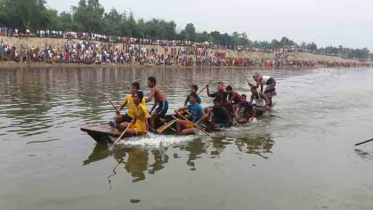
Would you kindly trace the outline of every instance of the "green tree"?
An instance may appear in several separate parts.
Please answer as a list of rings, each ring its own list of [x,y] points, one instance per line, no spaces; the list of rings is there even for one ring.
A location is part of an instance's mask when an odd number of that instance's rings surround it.
[[[88,2],[85,0],[80,0],[78,4],[78,6],[73,6],[72,9],[73,18],[75,22],[77,22],[79,29],[80,29],[86,32],[94,33],[98,32],[102,32],[101,25],[102,27],[102,21],[103,15],[105,10],[99,2],[99,0],[88,0]]]
[[[0,21],[8,26],[13,28],[26,29],[36,29],[44,23],[49,20],[45,19],[46,12],[46,6],[45,8],[46,0],[2,0],[0,3],[1,13],[0,17]]]
[[[196,30],[193,23],[188,23],[185,28],[184,31],[185,35],[185,39],[191,41],[196,41]]]

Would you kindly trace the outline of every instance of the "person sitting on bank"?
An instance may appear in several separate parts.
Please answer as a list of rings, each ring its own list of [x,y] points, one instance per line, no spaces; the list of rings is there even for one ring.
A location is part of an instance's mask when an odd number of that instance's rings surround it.
[[[197,102],[197,96],[195,93],[191,93],[189,99],[190,105],[176,109],[175,108],[175,113],[178,114],[181,112],[185,111],[189,111],[191,114],[191,118],[192,116],[191,122],[195,124],[193,125],[189,122],[187,120],[183,120],[177,119],[176,126],[177,135],[185,135],[194,134],[195,130],[194,126],[200,126],[202,122],[202,121],[205,117],[205,112],[204,112],[202,107]]]
[[[150,126],[150,129],[154,129],[155,124],[156,120],[165,116],[168,110],[168,103],[166,95],[156,86],[156,78],[152,77],[148,77],[148,87],[151,88],[151,92],[149,96],[145,101],[146,101],[146,103],[150,102],[154,97],[154,104],[150,112],[151,116],[149,128]],[[158,105],[157,109],[153,112],[155,108]]]
[[[134,119],[136,111],[136,104],[134,103],[133,96],[136,93],[140,90],[140,84],[137,82],[135,82],[131,84],[130,95],[125,98],[122,102],[119,108],[116,112],[117,115],[116,116],[109,124],[113,127],[117,128],[117,127],[120,123],[125,122],[129,123],[130,122]],[[122,115],[120,113],[124,107],[126,107],[127,105],[128,111],[126,114]],[[142,104],[146,107],[145,99],[143,98],[142,97],[141,104]]]
[[[134,117],[131,122],[131,126],[130,123],[126,122],[121,123],[118,127],[119,129],[123,130],[127,128],[129,125],[129,127],[126,132],[127,134],[134,135],[144,135],[147,131],[147,121],[148,113],[146,107],[141,101],[143,101],[144,96],[142,91],[137,91],[139,92],[134,93],[132,97],[133,97],[133,101],[136,107],[135,108]]]
[[[198,86],[196,85],[192,85],[190,91],[190,93],[187,97],[184,103],[184,106],[185,108],[190,100],[190,95],[195,94],[196,98],[196,102],[199,104],[201,104],[201,99],[197,93],[198,89]]]
[[[264,95],[265,93],[267,97],[269,101],[269,102],[268,106],[271,108],[273,106],[272,99],[273,96],[277,95],[276,90],[276,82],[273,77],[269,76],[262,76],[258,73],[253,74],[253,78],[256,82],[258,84],[254,85],[249,82],[248,84],[252,87],[261,88],[260,92],[263,93],[263,86],[266,85],[266,90],[265,88]]]

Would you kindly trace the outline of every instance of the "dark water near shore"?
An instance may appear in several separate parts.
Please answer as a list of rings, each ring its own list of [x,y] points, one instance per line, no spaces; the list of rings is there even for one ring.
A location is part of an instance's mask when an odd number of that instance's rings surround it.
[[[108,101],[112,99],[117,105],[129,92],[129,87],[133,80],[140,81],[146,93],[150,92],[145,87],[147,77],[153,75],[158,78],[160,87],[167,93],[172,109],[182,104],[190,84],[195,83],[202,86],[215,76],[241,93],[250,94],[243,75],[251,76],[255,70],[207,69],[96,69],[42,68],[22,69],[0,69],[0,210],[27,209],[170,209],[373,209],[373,142],[354,148],[356,142],[373,138],[372,122],[373,116],[373,69],[364,69],[256,70],[265,74],[274,75],[278,83],[278,96],[274,99],[277,103],[273,113],[279,117],[264,116],[255,124],[234,128],[215,134],[210,138],[199,135],[186,137],[158,136],[152,135],[139,139],[135,139],[112,150],[96,144],[89,136],[79,130],[80,126],[92,123],[105,123],[113,117],[114,113]],[[204,106],[211,104],[211,100],[206,98],[204,93],[202,98]]]

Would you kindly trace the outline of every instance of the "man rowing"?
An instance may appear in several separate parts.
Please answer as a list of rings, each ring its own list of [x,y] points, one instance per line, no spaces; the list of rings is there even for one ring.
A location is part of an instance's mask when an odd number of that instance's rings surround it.
[[[131,126],[129,122],[124,122],[119,125],[119,129],[126,129],[129,125],[129,127],[126,131],[127,134],[134,135],[144,135],[147,131],[147,121],[148,113],[145,105],[142,103],[143,99],[143,93],[142,91],[138,91],[132,95],[133,101],[135,105],[134,112],[134,118],[132,119]]]
[[[154,104],[150,112],[151,115],[149,128],[153,130],[155,125],[156,120],[165,116],[168,110],[168,103],[166,95],[157,87],[156,82],[156,78],[152,77],[148,77],[148,87],[151,88],[151,92],[148,98],[144,101],[147,103],[153,100],[154,97]],[[154,109],[158,105],[157,109],[153,113]]]
[[[254,122],[256,121],[255,114],[256,113],[253,105],[247,101],[246,100],[246,96],[247,95],[243,94],[240,96],[243,98],[244,102],[242,103],[240,103],[235,112],[235,118],[238,123],[243,124],[249,122]]]
[[[225,91],[223,81],[222,83],[221,81],[217,83],[217,92],[216,92],[212,94],[210,94],[209,86],[206,87],[206,89],[208,97],[214,98],[219,100],[219,103],[224,97],[226,92]]]
[[[134,118],[136,113],[136,104],[134,103],[133,96],[136,93],[140,90],[140,84],[137,82],[135,82],[131,84],[130,95],[125,98],[122,102],[119,108],[116,112],[116,117],[109,123],[112,127],[119,128],[118,125],[119,125],[124,122],[130,123]],[[123,108],[127,106],[128,110],[128,111],[126,114],[122,115],[120,113]],[[146,109],[145,99],[142,98],[141,102],[145,107]]]
[[[232,87],[230,85],[226,87],[226,89],[228,96],[228,103],[229,105],[228,110],[229,110],[231,114],[235,113],[237,108],[240,104],[245,102],[245,101],[238,92],[234,92]]]
[[[260,86],[261,90],[259,91],[263,93],[263,86],[266,85],[266,88],[264,92],[269,100],[269,104],[268,104],[270,108],[273,106],[272,99],[273,96],[277,95],[275,85],[276,87],[276,82],[273,77],[269,76],[262,76],[258,73],[253,74],[253,78],[256,82],[258,84],[254,85],[249,82],[248,84],[257,88]]]
[[[225,107],[224,108],[224,104],[222,105],[216,97],[213,102],[214,102],[214,105],[210,110],[207,116],[208,120],[213,123],[215,129],[216,128],[220,128],[229,127],[231,124],[229,113]]]
[[[178,119],[176,123],[176,130],[178,135],[185,135],[194,134],[195,130],[194,126],[199,126],[202,121],[205,117],[205,112],[204,112],[202,107],[197,102],[197,94],[193,93],[189,95],[189,99],[190,105],[176,109],[175,108],[175,113],[178,114],[183,111],[187,111],[188,110],[191,114],[191,118],[192,116],[191,122],[195,124],[193,125],[189,122],[186,120],[182,120]]]
[[[186,107],[188,103],[189,101],[190,103],[190,95],[195,94],[196,100],[197,103],[200,104],[201,104],[201,99],[197,93],[198,89],[198,86],[196,85],[192,85],[190,91],[190,93],[187,97],[184,103],[184,107]]]
[[[230,85],[226,87],[226,90],[228,94],[228,102],[231,104],[237,105],[241,103],[245,102],[245,101],[242,97],[238,92],[233,91],[233,89]]]
[[[256,87],[252,85],[251,90],[252,93],[249,104],[252,104],[253,101],[255,101],[254,108],[259,111],[264,112],[270,109],[269,104],[270,103],[268,98],[264,93],[260,92],[258,92]],[[253,118],[257,117],[256,116],[256,112],[257,111],[253,112]]]

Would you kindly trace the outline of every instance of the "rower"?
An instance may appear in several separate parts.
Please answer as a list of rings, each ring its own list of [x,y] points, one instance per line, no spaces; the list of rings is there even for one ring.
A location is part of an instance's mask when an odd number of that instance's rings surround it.
[[[117,128],[117,126],[123,122],[127,122],[128,123],[132,121],[135,116],[136,110],[136,106],[133,100],[133,95],[136,93],[140,90],[140,84],[137,82],[135,82],[131,84],[130,95],[125,98],[122,102],[119,108],[116,112],[117,116],[113,119],[114,120],[108,123],[113,127]],[[123,115],[120,114],[121,111],[126,105],[128,109],[128,113]],[[146,107],[145,99],[142,99],[141,103]]]
[[[199,104],[201,104],[201,99],[197,93],[198,89],[198,86],[196,85],[192,85],[190,91],[190,93],[187,97],[184,104],[184,106],[185,108],[190,100],[190,95],[195,94],[196,98],[196,102]]]
[[[268,110],[269,110],[269,101],[267,97],[264,93],[260,92],[258,92],[256,87],[252,86],[251,89],[252,94],[249,102],[251,105],[254,100],[255,102],[255,104],[254,105],[257,110],[264,112]],[[253,112],[253,118],[257,117],[256,116],[256,112]]]
[[[225,107],[221,105],[216,97],[214,100],[214,105],[209,112],[207,116],[208,119],[214,124],[214,128],[221,128],[226,127],[230,125],[230,119],[229,114]]]
[[[194,126],[199,126],[202,122],[202,121],[205,117],[205,112],[204,112],[202,107],[197,102],[197,94],[193,93],[189,95],[189,99],[190,105],[176,109],[175,108],[175,113],[179,115],[179,112],[186,111],[186,110],[190,111],[192,119],[191,121],[196,125]],[[186,135],[193,134],[195,133],[195,129],[193,125],[189,122],[185,120],[182,120],[178,119],[176,123],[176,130],[178,135]]]
[[[240,103],[235,112],[235,118],[237,121],[237,122],[241,124],[249,122],[253,122],[255,117],[255,110],[252,104],[251,104],[247,101],[246,100],[246,96],[247,95],[243,94],[240,96],[244,99],[244,103]],[[253,117],[254,115],[254,119]]]
[[[245,101],[238,92],[234,92],[232,87],[227,85],[226,90],[228,94],[228,102],[232,104],[233,102],[233,105],[238,105],[240,103],[246,102]]]
[[[151,88],[151,92],[149,96],[145,101],[147,103],[151,101],[154,97],[154,104],[150,112],[151,116],[150,121],[150,126],[149,124],[150,129],[154,129],[155,123],[155,121],[159,119],[160,118],[164,117],[168,110],[168,103],[166,95],[156,86],[156,78],[152,77],[148,77],[148,87]],[[157,105],[158,103],[158,107],[153,114],[153,111]]]
[[[143,92],[141,91],[137,91],[139,92],[134,93],[132,97],[133,97],[133,101],[135,105],[135,115],[132,121],[133,122],[130,126],[126,131],[127,134],[138,135],[144,135],[147,131],[147,121],[148,113],[146,107],[143,103],[139,103],[144,100]],[[124,122],[117,126],[121,129],[124,129],[128,127],[129,123],[128,122]]]
[[[226,91],[225,90],[223,82],[221,82],[221,81],[217,83],[217,92],[210,94],[209,86],[206,87],[208,97],[214,98],[214,101],[217,100],[219,104],[223,105],[225,108],[228,104],[227,99],[227,95],[228,95]],[[206,113],[209,113],[213,107],[206,107],[205,110]]]
[[[261,90],[260,92],[263,93],[263,86],[266,85],[266,90],[265,88],[264,95],[265,93],[267,97],[269,101],[269,102],[268,106],[271,107],[273,106],[272,99],[273,96],[277,95],[275,85],[276,87],[276,82],[273,77],[269,76],[262,76],[258,73],[255,73],[253,77],[253,78],[257,83],[258,84],[254,85],[249,82],[248,84],[257,88],[260,86]]]
[[[229,110],[231,114],[235,113],[237,108],[240,104],[240,103],[244,103],[245,101],[238,92],[234,92],[232,87],[231,86],[227,86],[226,89],[228,96],[228,110]]]

